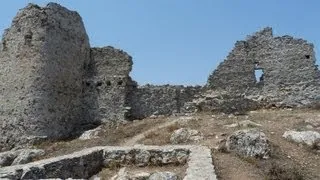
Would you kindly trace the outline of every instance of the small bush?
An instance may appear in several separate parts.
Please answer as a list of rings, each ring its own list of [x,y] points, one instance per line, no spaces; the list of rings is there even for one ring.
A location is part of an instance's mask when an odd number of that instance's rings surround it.
[[[304,175],[299,169],[288,164],[286,165],[280,165],[280,164],[276,162],[272,162],[270,167],[269,167],[267,171],[266,178],[268,180],[302,180],[304,179]]]

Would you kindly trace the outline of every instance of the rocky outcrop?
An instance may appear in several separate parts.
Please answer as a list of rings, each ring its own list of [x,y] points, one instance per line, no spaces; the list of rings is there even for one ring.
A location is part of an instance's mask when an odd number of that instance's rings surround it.
[[[0,153],[0,167],[16,165],[21,164],[25,164],[30,162],[35,158],[39,157],[45,154],[44,150],[38,149],[22,149],[20,150],[16,150]]]
[[[202,140],[203,140],[203,136],[199,131],[187,128],[181,128],[179,129],[174,131],[171,136],[170,138],[170,142],[173,144],[189,143],[194,142],[198,142]]]
[[[286,131],[282,136],[290,141],[294,141],[292,142],[303,144],[313,148],[317,148],[320,149],[320,133],[319,133],[315,131],[300,131],[302,132],[296,131]]]
[[[78,13],[69,10],[55,3],[50,3],[43,8],[33,4],[31,4],[19,11],[13,20],[10,28],[6,30],[1,41],[0,56],[0,101],[0,150],[4,147],[13,147],[14,145],[44,138],[55,138],[69,137],[75,128],[79,127],[79,125],[85,123],[86,119],[81,119],[81,106],[82,78],[84,74],[84,65],[89,62],[90,48],[88,38],[82,20]]]
[[[88,130],[82,133],[80,137],[78,138],[81,140],[87,140],[99,138],[99,133],[100,135],[103,131],[102,127],[100,126],[94,129]]]
[[[226,143],[226,150],[229,152],[233,152],[242,157],[251,157],[262,158],[266,158],[270,157],[271,147],[267,138],[265,134],[259,130],[257,129],[246,129],[244,130],[240,130],[233,133],[227,138]]]

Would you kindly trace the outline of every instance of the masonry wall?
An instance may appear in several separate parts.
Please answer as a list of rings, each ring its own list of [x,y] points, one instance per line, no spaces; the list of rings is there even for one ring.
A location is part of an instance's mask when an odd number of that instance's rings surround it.
[[[69,136],[82,120],[80,114],[82,82],[82,77],[84,73],[83,65],[89,60],[89,42],[80,16],[76,12],[70,11],[65,8],[50,2],[47,6],[42,8],[36,5],[30,4],[25,8],[19,11],[14,19],[10,28],[6,30],[1,41],[0,56],[0,151],[4,146],[11,147],[15,144],[23,143],[30,140],[40,138],[57,138]]]
[[[199,94],[201,87],[192,87],[176,86],[166,85],[160,86],[146,85],[144,86],[140,86],[134,89],[129,95],[129,105],[131,108],[131,118],[136,119],[140,119],[154,115],[170,115],[174,113],[180,113],[185,103],[191,101],[198,92]]]
[[[295,106],[305,105],[312,102],[319,93],[319,72],[315,63],[315,55],[312,44],[302,39],[297,39],[290,36],[274,37],[271,28],[266,28],[250,36],[244,41],[238,41],[234,48],[228,56],[209,77],[207,87],[211,89],[228,91],[233,94],[260,95],[264,96],[272,103],[278,103],[289,104]],[[263,71],[263,81],[259,82],[255,80],[255,70],[259,69]],[[301,105],[301,101],[305,100]]]
[[[84,85],[84,116],[94,122],[101,122],[123,120],[127,120],[127,115],[129,110],[127,106],[127,94],[129,93],[130,87],[134,84],[129,75],[132,68],[132,58],[128,54],[121,50],[110,47],[105,47],[101,48],[91,48],[91,61],[87,69],[87,73]]]

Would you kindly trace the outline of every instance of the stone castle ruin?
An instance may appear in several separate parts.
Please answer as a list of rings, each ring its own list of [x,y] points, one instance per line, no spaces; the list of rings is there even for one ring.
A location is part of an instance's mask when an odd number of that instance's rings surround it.
[[[31,143],[44,139],[58,139],[73,136],[87,128],[109,121],[120,121],[146,118],[152,115],[168,115],[199,110],[221,108],[227,102],[241,106],[247,101],[262,105],[273,104],[287,106],[306,106],[319,100],[319,72],[315,63],[315,54],[313,50],[313,45],[301,39],[295,39],[289,36],[273,37],[271,28],[266,28],[242,41],[238,41],[232,51],[228,56],[209,77],[207,85],[203,87],[188,87],[172,85],[156,86],[150,85],[140,86],[128,76],[133,66],[132,57],[125,52],[109,46],[101,48],[90,47],[89,40],[80,16],[77,12],[71,11],[55,3],[49,3],[45,8],[32,4],[20,10],[12,22],[11,27],[4,32],[0,45],[0,150],[9,149],[21,144]],[[254,72],[259,69],[264,72],[260,82],[256,80]]]

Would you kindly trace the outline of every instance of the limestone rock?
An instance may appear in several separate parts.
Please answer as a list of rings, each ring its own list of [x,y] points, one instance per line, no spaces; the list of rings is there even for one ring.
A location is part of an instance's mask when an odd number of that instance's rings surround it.
[[[188,128],[181,128],[175,131],[174,131],[170,138],[170,142],[173,144],[177,144],[189,142],[197,142],[202,140],[203,138],[203,136],[199,131],[190,129]]]
[[[117,175],[114,176],[110,179],[113,180],[130,180],[129,177],[128,172],[127,172],[125,167],[123,168],[122,168],[118,171]]]
[[[301,143],[306,145],[309,146],[313,146],[317,145],[320,141],[320,133],[313,131],[300,131],[302,132],[296,131],[286,131],[283,135],[283,137],[289,140],[297,143]]]
[[[86,131],[78,138],[81,140],[87,140],[92,139],[99,138],[99,133],[101,133],[102,129],[102,127],[101,126],[97,127],[97,128]]]
[[[150,178],[150,173],[146,172],[141,172],[130,176],[130,179],[133,180],[148,180],[149,176]]]
[[[251,157],[264,158],[268,158],[270,154],[270,150],[271,151],[269,142],[265,134],[259,130],[257,129],[247,129],[243,130],[240,130],[233,133],[227,138],[226,143],[226,150],[229,152],[234,152],[239,155],[243,157]]]
[[[305,120],[304,122],[309,125],[310,125],[314,128],[320,128],[320,117],[316,118],[310,118]]]
[[[150,152],[149,152],[145,150],[141,150],[140,152],[136,154],[135,159],[135,161],[136,165],[141,167],[143,166],[147,166],[150,160],[151,155]]]
[[[170,172],[158,172],[151,174],[151,176],[149,178],[149,180],[177,180],[181,179],[174,173]]]
[[[261,127],[262,125],[251,121],[249,120],[245,120],[244,121],[240,121],[240,122],[231,124],[229,125],[225,125],[224,127],[228,128],[243,127],[248,128],[252,127],[250,128],[255,127]]]
[[[38,157],[44,155],[44,150],[38,149],[19,149],[21,150],[11,151],[0,153],[0,167],[7,166],[22,164],[25,164],[31,162],[33,159]]]

